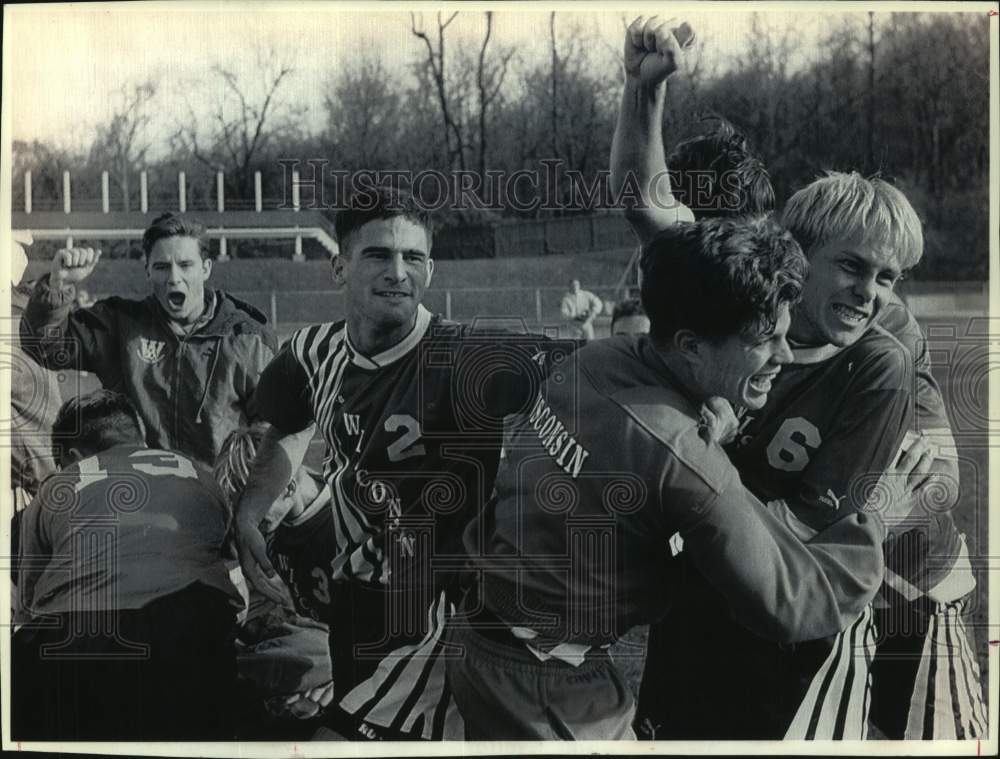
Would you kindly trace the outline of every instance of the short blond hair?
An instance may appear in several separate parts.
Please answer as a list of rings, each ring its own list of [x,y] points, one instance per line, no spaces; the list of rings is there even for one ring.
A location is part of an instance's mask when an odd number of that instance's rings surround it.
[[[782,215],[782,223],[794,236],[808,256],[815,247],[837,238],[845,239],[856,237],[886,248],[894,254],[902,270],[910,269],[919,262],[923,254],[923,235],[921,221],[905,195],[889,183],[879,178],[868,179],[857,173],[830,172],[797,192],[788,200]]]

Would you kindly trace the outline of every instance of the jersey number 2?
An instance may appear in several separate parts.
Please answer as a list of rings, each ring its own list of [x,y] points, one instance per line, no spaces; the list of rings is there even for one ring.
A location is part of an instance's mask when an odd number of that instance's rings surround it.
[[[808,449],[818,449],[821,443],[821,437],[817,428],[809,421],[801,417],[795,417],[784,421],[767,448],[767,457],[771,466],[782,471],[801,471],[809,464],[809,454]]]
[[[385,432],[395,432],[401,429],[405,431],[403,435],[387,447],[387,454],[390,462],[398,462],[412,457],[425,455],[426,451],[424,445],[417,442],[421,435],[420,423],[411,416],[402,414],[394,414],[386,419],[384,426]]]

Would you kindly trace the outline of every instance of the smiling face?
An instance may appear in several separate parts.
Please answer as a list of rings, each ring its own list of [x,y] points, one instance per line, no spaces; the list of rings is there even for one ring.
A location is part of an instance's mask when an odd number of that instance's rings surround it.
[[[789,306],[785,304],[779,308],[774,330],[752,342],[739,335],[731,335],[720,341],[699,341],[698,360],[694,370],[694,379],[704,396],[720,396],[733,404],[751,409],[758,409],[764,406],[773,381],[783,365],[791,362],[793,357],[787,341],[787,335],[790,323]]]
[[[814,247],[809,256],[809,273],[803,289],[802,299],[795,309],[791,333],[792,339],[807,345],[832,344],[839,347],[851,345],[862,336],[883,304],[889,297],[902,273],[896,257],[874,244],[860,239],[834,239]]]
[[[205,307],[205,283],[211,272],[211,260],[202,258],[198,241],[192,237],[175,236],[159,239],[151,249],[146,262],[146,271],[156,298],[170,319],[182,324],[191,324],[201,316]]]
[[[430,257],[430,235],[422,225],[403,217],[373,220],[351,233],[343,244],[342,253],[334,263],[334,279],[345,286],[350,334],[358,348],[369,353],[390,347],[401,340],[413,326],[417,309],[432,278],[433,262]]]

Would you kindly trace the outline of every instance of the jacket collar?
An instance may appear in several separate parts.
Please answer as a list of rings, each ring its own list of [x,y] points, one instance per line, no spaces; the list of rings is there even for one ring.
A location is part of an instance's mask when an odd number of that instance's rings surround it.
[[[223,337],[232,333],[232,326],[237,322],[251,322],[263,327],[268,322],[263,313],[253,306],[238,299],[221,290],[206,290],[207,309],[206,314],[211,314],[207,320],[201,321],[187,334],[202,337]],[[151,309],[165,321],[169,329],[176,334],[172,324],[154,295],[150,294],[146,301]]]

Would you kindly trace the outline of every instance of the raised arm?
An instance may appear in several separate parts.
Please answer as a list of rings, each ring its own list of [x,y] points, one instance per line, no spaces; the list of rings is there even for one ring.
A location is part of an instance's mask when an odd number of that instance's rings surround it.
[[[37,363],[51,369],[80,369],[100,373],[107,365],[116,347],[116,320],[113,311],[101,301],[92,308],[74,313],[72,309],[76,293],[75,286],[91,274],[101,258],[101,251],[88,248],[68,248],[57,252],[52,262],[50,272],[37,283],[29,299],[20,327],[22,349]]]
[[[674,23],[655,16],[648,19],[640,15],[626,31],[624,54],[625,83],[612,145],[611,162],[611,180],[616,196],[623,198],[626,216],[642,243],[648,242],[660,230],[677,222],[695,220],[690,210],[678,202],[671,192],[662,137],[662,130],[666,93],[666,80],[679,66],[684,50],[693,40],[693,30],[685,23],[676,28]]]

